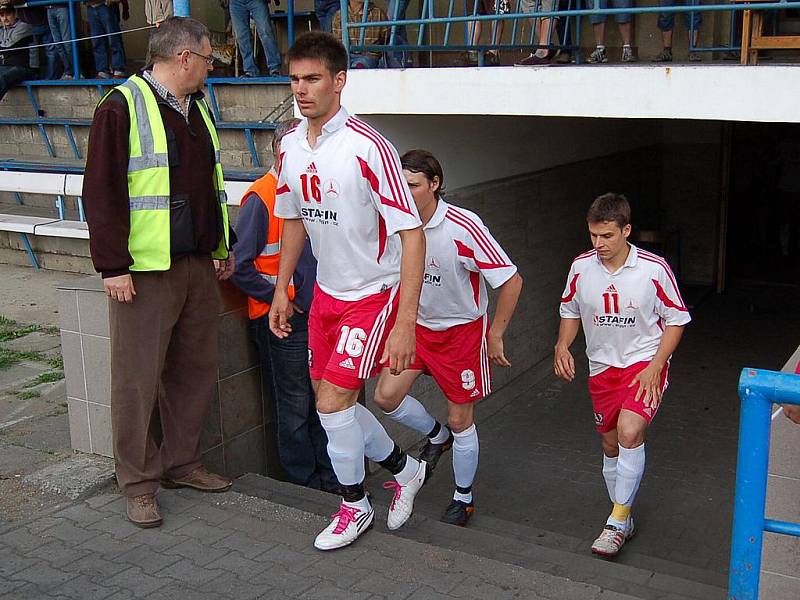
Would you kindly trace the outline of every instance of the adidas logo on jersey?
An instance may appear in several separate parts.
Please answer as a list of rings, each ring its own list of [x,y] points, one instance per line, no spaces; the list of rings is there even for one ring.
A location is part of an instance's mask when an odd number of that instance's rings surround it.
[[[355,370],[356,368],[352,358],[349,357],[339,363],[339,366],[348,369]]]
[[[613,284],[612,284],[608,286],[605,291],[608,292],[617,293],[617,290]]]
[[[312,162],[307,166],[306,171],[306,173],[311,174],[316,174],[318,173],[317,168],[314,162]]]

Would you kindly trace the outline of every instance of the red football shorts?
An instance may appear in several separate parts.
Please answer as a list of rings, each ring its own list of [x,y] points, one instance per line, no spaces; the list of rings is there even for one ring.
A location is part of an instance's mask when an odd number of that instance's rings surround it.
[[[419,370],[431,375],[449,401],[459,404],[470,403],[485,397],[491,392],[491,377],[487,343],[487,324],[488,320],[486,316],[472,322],[451,327],[441,331],[434,331],[418,324],[416,328],[416,361],[408,368]]]
[[[624,409],[636,413],[645,419],[649,424],[655,416],[658,407],[652,408],[645,405],[641,396],[639,400],[635,402],[635,397],[639,387],[638,383],[632,387],[628,387],[636,375],[649,365],[649,361],[642,361],[625,368],[610,367],[597,375],[589,377],[589,389],[592,400],[595,420],[595,426],[598,432],[603,433],[616,429],[620,411]],[[662,396],[668,385],[668,373],[669,363],[667,363],[661,373],[661,388]]]
[[[386,340],[394,325],[399,301],[398,286],[356,301],[346,301],[337,299],[315,286],[314,295],[309,317],[309,371],[312,380],[324,380],[343,388],[355,390],[360,389],[364,381],[372,375],[377,361],[381,358]]]

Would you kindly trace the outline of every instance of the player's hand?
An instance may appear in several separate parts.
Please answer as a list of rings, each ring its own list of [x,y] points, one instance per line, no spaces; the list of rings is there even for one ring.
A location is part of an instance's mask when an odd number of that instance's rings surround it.
[[[568,348],[556,346],[554,354],[554,373],[560,378],[570,382],[574,380],[575,374],[575,363],[572,355]]]
[[[398,375],[412,364],[415,359],[416,335],[415,323],[411,321],[411,325],[396,323],[389,335],[386,342],[384,351],[379,363],[384,366],[388,366],[392,375]]]
[[[273,298],[269,313],[269,327],[271,332],[279,338],[284,339],[291,333],[291,326],[288,321],[293,314],[293,305],[290,301],[286,290],[280,290],[276,289]]]
[[[637,374],[631,382],[628,387],[632,387],[638,383],[639,387],[633,400],[637,402],[641,399],[644,403],[646,407],[657,409],[661,401],[662,396],[661,383],[661,374],[662,368],[651,362],[648,366]]]
[[[103,279],[104,290],[106,295],[115,301],[127,303],[132,303],[136,294],[133,283],[131,274],[126,274],[120,276],[110,277]]]
[[[293,301],[291,304],[294,313],[304,314],[305,311],[295,303]]]
[[[496,365],[504,367],[510,367],[511,364],[504,354],[504,345],[502,336],[493,335],[490,331],[488,336],[488,347],[489,359]]]
[[[797,424],[800,424],[800,405],[783,404],[784,414],[792,421]]]
[[[221,260],[214,259],[214,265],[217,277],[220,280],[225,280],[231,277],[235,268],[235,257],[233,251],[230,251],[227,259]]]

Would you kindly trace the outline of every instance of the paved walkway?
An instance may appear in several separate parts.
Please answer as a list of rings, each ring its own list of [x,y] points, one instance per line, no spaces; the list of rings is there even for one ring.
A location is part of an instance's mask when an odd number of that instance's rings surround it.
[[[159,495],[165,518],[164,526],[155,530],[140,530],[122,518],[123,501],[117,494],[104,494],[0,532],[0,598],[19,600],[34,598],[91,600],[145,598],[149,600],[180,598],[226,600],[305,598],[362,600],[388,598],[423,600],[470,598],[549,600],[634,600],[631,596],[605,591],[600,587],[416,542],[387,533],[382,522],[350,548],[328,553],[317,552],[311,545],[314,534],[327,522],[323,517],[235,492],[210,496],[186,490],[162,491]]]

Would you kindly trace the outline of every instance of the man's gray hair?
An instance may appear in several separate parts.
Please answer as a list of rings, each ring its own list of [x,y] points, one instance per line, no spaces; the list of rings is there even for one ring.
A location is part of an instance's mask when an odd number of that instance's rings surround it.
[[[300,123],[300,119],[295,118],[291,118],[278,123],[273,134],[272,147],[274,152],[277,146],[285,136],[289,132]]]
[[[189,17],[169,17],[151,34],[149,45],[150,55],[153,63],[164,62],[174,59],[181,52],[187,49],[199,51],[205,39],[210,39],[209,29],[202,23]]]

